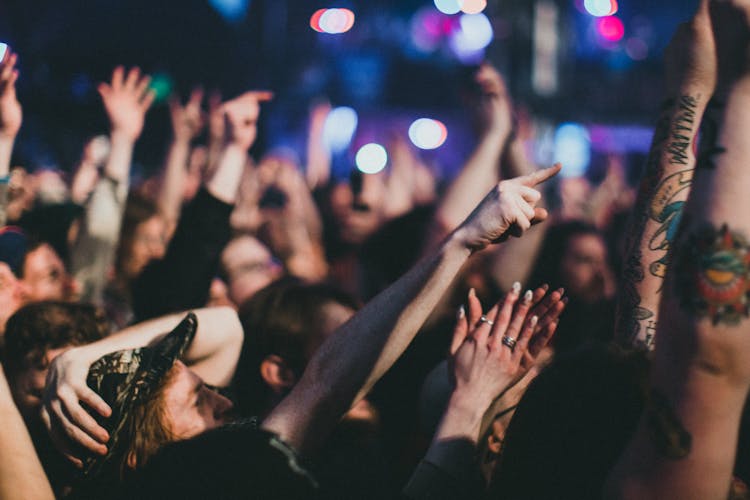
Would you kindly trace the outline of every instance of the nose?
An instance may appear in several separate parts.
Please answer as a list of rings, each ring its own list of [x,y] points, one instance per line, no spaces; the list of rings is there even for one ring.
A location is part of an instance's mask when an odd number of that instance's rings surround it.
[[[229,420],[234,406],[230,399],[218,393],[219,392],[212,391],[215,399],[213,407],[214,409],[214,418],[219,421],[225,422]]]

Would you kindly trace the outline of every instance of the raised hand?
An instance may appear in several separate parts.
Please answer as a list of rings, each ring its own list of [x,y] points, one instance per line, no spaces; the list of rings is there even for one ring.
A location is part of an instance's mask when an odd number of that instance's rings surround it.
[[[716,49],[707,0],[702,0],[695,15],[689,22],[681,24],[678,28],[665,51],[665,72],[668,94],[673,96],[683,92],[686,86],[692,89],[701,90],[708,95],[712,94],[716,86],[717,78],[717,58]]]
[[[485,63],[481,65],[475,76],[475,81],[479,89],[479,94],[476,109],[478,124],[482,133],[506,137],[513,127],[512,108],[505,83],[497,70],[489,64]]]
[[[8,138],[15,138],[19,130],[22,123],[22,109],[17,99],[16,94],[15,83],[18,77],[18,71],[15,66],[19,57],[8,48],[6,55],[0,64],[0,136]]]
[[[183,106],[177,97],[170,99],[169,106],[171,122],[175,141],[188,143],[200,134],[206,122],[206,118],[201,110],[201,104],[204,93],[202,89],[197,88],[192,91],[187,103]]]
[[[224,103],[223,108],[227,126],[227,134],[229,141],[247,150],[253,145],[257,135],[257,123],[260,112],[260,103],[273,99],[273,93],[268,91],[249,91],[230,101]]]
[[[546,209],[535,207],[541,198],[541,194],[534,187],[556,175],[561,169],[560,163],[551,167],[537,171],[531,174],[500,182],[485,197],[457,230],[466,246],[473,250],[479,250],[490,244],[506,239],[510,236],[520,236],[534,224],[544,221],[548,215]]]
[[[552,337],[557,325],[557,320],[565,305],[558,290],[548,295],[546,285],[520,295],[520,283],[515,283],[511,291],[485,315],[481,315],[481,305],[475,295],[470,294],[468,300],[468,314],[459,314],[451,345],[451,363],[455,384],[454,395],[474,405],[483,412],[499,394],[509,387],[534,365],[536,358]]]
[[[138,139],[143,129],[145,115],[154,100],[155,95],[153,91],[149,90],[150,76],[141,75],[140,68],[132,68],[125,77],[125,69],[119,65],[113,72],[111,82],[98,84],[98,90],[110,121],[112,135],[121,135],[134,142]]]
[[[85,382],[91,362],[85,354],[85,348],[72,348],[54,359],[49,368],[43,398],[42,419],[58,449],[76,465],[81,466],[82,462],[74,450],[80,446],[94,453],[104,455],[107,451],[106,445],[110,436],[82,406],[82,401],[106,418],[111,414],[111,409]]]

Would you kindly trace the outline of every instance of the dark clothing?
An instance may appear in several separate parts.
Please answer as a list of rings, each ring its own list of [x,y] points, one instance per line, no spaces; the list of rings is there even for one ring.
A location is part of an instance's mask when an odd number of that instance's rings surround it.
[[[101,489],[91,488],[74,496],[75,499],[102,498],[155,500],[224,499],[297,499],[304,500],[317,498],[317,483],[300,463],[294,450],[272,433],[256,429],[250,424],[234,424],[207,432],[189,440],[172,443],[164,448],[140,471],[123,485],[101,485]]]
[[[217,273],[221,252],[231,238],[231,230],[229,221],[233,206],[216,199],[203,188],[188,205],[184,208],[179,222],[164,258],[151,262],[133,284],[132,290],[133,304],[136,322],[178,311],[205,306],[208,298],[211,281]]]

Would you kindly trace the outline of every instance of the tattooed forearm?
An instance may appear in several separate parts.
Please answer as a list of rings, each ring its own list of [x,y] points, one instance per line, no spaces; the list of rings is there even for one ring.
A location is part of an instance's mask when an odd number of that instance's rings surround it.
[[[723,106],[721,103],[711,102],[708,107],[701,124],[697,163],[696,168],[703,169],[715,169],[715,160],[717,156],[726,152],[726,148],[720,145],[718,141],[719,130],[718,125],[717,115],[723,111]]]
[[[708,318],[715,324],[737,325],[743,317],[748,317],[750,310],[748,305],[750,272],[750,245],[747,238],[738,231],[730,230],[726,224],[717,229],[709,223],[690,229],[675,256],[675,295],[679,298],[682,309],[699,318],[704,317]]]
[[[698,103],[698,98],[693,96],[684,95],[677,101],[678,112],[674,120],[674,125],[671,130],[670,139],[667,149],[670,156],[669,162],[673,164],[688,165],[689,159],[688,153],[693,142],[692,138],[696,123],[696,110]]]
[[[649,240],[648,245],[649,250],[656,252],[662,252],[661,256],[650,264],[649,271],[653,276],[663,279],[666,273],[667,261],[667,253],[677,233],[686,197],[684,191],[690,187],[693,177],[693,169],[687,169],[666,177],[657,187],[650,205],[649,218],[659,225]]]

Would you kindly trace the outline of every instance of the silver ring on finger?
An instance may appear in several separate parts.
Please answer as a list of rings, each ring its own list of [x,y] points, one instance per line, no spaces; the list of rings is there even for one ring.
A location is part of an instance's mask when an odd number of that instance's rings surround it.
[[[486,323],[491,326],[494,326],[494,321],[491,320],[486,317],[487,316],[482,315],[479,320],[479,323]]]
[[[505,335],[507,336],[503,336],[502,340],[502,344],[508,347],[512,350],[513,350],[516,345],[517,341],[515,338]]]

